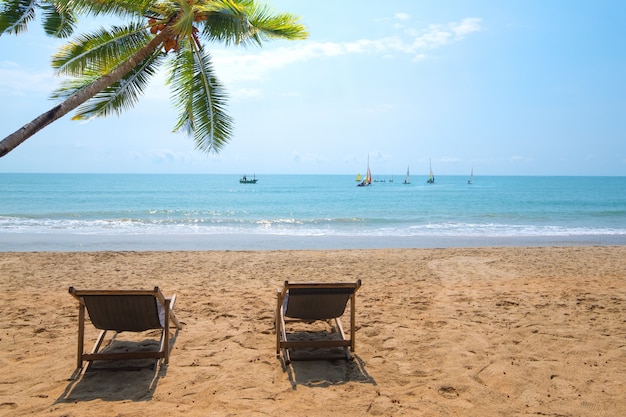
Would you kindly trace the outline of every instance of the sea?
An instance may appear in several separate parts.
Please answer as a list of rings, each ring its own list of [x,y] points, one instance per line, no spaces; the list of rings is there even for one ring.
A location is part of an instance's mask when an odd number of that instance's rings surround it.
[[[240,184],[238,175],[105,174],[34,174],[0,173],[0,251],[51,251],[238,250],[416,248],[513,246],[626,245],[626,177],[475,176],[469,185],[467,176],[437,176],[434,184],[426,184],[426,176],[411,178],[410,184],[403,184],[403,176],[376,177],[370,186],[360,188],[352,175],[258,175],[256,184]]]

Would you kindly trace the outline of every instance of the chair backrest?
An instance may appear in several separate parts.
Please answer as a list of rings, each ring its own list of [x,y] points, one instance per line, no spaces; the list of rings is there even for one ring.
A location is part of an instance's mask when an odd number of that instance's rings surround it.
[[[325,320],[339,317],[343,315],[348,301],[360,285],[360,281],[355,284],[294,284],[286,283],[287,293],[285,297],[284,306],[284,315],[289,318],[308,320]]]
[[[109,295],[103,296],[92,295],[83,297],[91,321],[95,327],[102,330],[129,331],[138,332],[153,329],[159,329],[163,327],[159,319],[159,315],[156,300],[154,296],[146,295]]]
[[[164,300],[157,287],[152,291],[78,291],[71,288],[70,292],[85,304],[90,320],[95,327],[102,330],[126,331],[139,332],[152,329],[163,329],[163,309],[160,299]]]

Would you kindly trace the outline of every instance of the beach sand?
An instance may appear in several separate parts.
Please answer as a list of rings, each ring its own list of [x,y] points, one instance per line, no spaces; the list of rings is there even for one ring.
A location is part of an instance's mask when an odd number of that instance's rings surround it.
[[[3,296],[0,322],[0,415],[5,416],[179,416],[335,416],[340,415],[369,416],[622,416],[626,415],[626,246],[564,247],[279,251],[0,253],[0,288]],[[176,314],[185,326],[175,336],[169,365],[152,369],[89,372],[76,380],[69,380],[76,366],[77,302],[67,289],[151,288],[158,285],[166,295],[177,294]],[[295,362],[287,367],[276,357],[273,324],[276,290],[285,281],[353,281],[364,282],[356,297],[356,348],[354,361]],[[86,346],[90,349],[97,332],[89,325]]]

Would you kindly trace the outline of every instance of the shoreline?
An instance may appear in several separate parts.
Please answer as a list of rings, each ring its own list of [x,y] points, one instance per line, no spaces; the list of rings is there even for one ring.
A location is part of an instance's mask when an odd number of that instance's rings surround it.
[[[0,252],[0,290],[5,295],[0,337],[0,413],[15,416],[82,416],[159,414],[198,417],[209,415],[416,416],[588,415],[626,416],[626,359],[624,319],[626,308],[626,246],[528,247],[346,250],[101,252]],[[158,368],[89,372],[74,382],[69,380],[76,366],[77,301],[67,293],[69,285],[80,289],[151,288],[157,284],[166,296],[177,294],[175,312],[184,328],[173,335],[169,366]],[[356,349],[353,362],[337,361],[295,362],[286,367],[275,354],[274,313],[277,289],[286,281],[354,282],[358,278],[364,283],[356,295]],[[142,346],[153,337],[122,333],[118,341],[135,340]],[[88,326],[85,341],[89,350],[98,332]]]
[[[626,235],[531,236],[502,237],[448,236],[307,236],[256,234],[144,234],[140,235],[45,233],[0,233],[0,253],[7,252],[87,252],[110,251],[242,251],[311,250],[391,249],[466,248],[495,247],[600,246],[617,246],[626,245]]]

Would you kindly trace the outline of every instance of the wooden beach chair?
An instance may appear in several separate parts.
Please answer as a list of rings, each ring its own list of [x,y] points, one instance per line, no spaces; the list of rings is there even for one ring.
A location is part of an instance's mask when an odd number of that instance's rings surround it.
[[[165,298],[157,286],[152,290],[80,290],[70,287],[68,292],[79,301],[77,365],[76,375],[81,373],[85,360],[90,365],[92,361],[99,360],[111,361],[118,360],[153,359],[164,364],[168,364],[170,351],[169,328],[171,323],[179,330],[182,326],[174,314],[174,307],[176,296]],[[160,330],[160,345],[158,351],[139,351],[113,352],[99,351],[108,331],[114,331],[116,335],[122,332],[143,332],[149,330]],[[91,353],[84,353],[85,319],[85,309],[91,322],[97,329],[101,330]]]
[[[282,351],[285,363],[289,364],[292,360],[341,359],[352,359],[350,353],[355,351],[355,294],[362,284],[358,279],[355,283],[291,283],[285,281],[283,288],[277,290],[277,307],[275,320],[276,332],[276,353],[278,357]],[[312,324],[317,321],[324,321],[335,324],[335,333],[329,333],[325,331],[309,332],[296,332],[288,333],[286,325],[293,322],[308,323]],[[291,356],[289,350],[301,348],[341,348],[344,352],[340,355],[328,353],[329,354],[301,357]],[[344,332],[340,317],[344,314],[348,301],[350,301],[350,325],[349,338]]]

